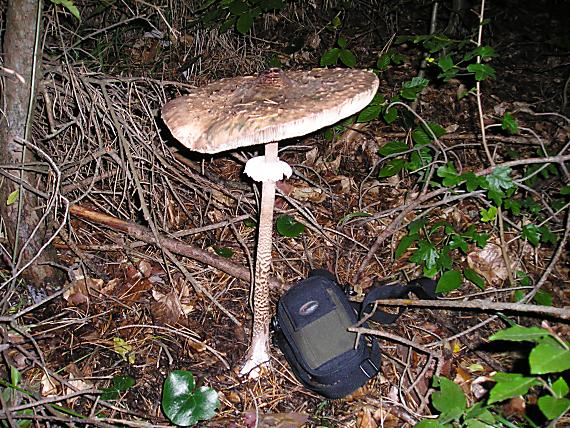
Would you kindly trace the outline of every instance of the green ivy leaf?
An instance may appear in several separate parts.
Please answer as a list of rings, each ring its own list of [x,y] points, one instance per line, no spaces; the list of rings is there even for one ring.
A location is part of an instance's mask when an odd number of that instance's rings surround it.
[[[338,48],[332,48],[324,53],[320,59],[320,63],[321,67],[336,65],[338,61],[340,54],[340,49]]]
[[[504,340],[502,341],[530,342],[539,343],[543,341],[546,337],[550,336],[547,330],[537,327],[526,327],[515,325],[514,326],[501,330],[492,335],[488,339],[491,341]]]
[[[504,207],[512,212],[512,214],[516,216],[520,215],[521,209],[521,205],[519,201],[512,199],[507,199],[505,200],[504,201]]]
[[[483,290],[485,289],[485,279],[472,269],[469,268],[465,268],[463,272],[465,278],[474,284],[478,287]]]
[[[135,379],[129,376],[115,376],[112,380],[112,386],[102,390],[101,399],[108,401],[112,400],[116,400],[119,398],[119,394],[126,391],[135,385]]]
[[[474,225],[470,225],[468,229],[464,232],[464,236],[469,238],[474,242],[481,248],[485,247],[486,244],[489,238],[489,235],[485,233],[478,233],[476,228]]]
[[[411,255],[410,260],[411,261],[419,265],[423,263],[428,270],[436,267],[437,260],[439,256],[437,249],[434,244],[426,240],[421,240],[418,245],[418,249]]]
[[[227,247],[215,247],[214,250],[218,255],[227,259],[229,259],[234,256],[234,252],[231,248]]]
[[[480,64],[470,64],[467,66],[467,70],[475,74],[475,79],[478,81],[482,81],[488,78],[495,78],[495,72],[494,68],[486,64]]]
[[[412,101],[414,101],[419,93],[429,84],[429,80],[421,77],[416,76],[410,81],[404,82],[401,89],[400,94],[403,98]]]
[[[489,174],[484,177],[488,185],[490,190],[494,190],[499,192],[503,189],[507,190],[515,186],[510,175],[511,171],[510,167],[498,166]]]
[[[501,206],[502,202],[502,198],[506,195],[501,190],[495,191],[497,190],[488,190],[487,195],[487,197],[493,201],[497,207]]]
[[[305,230],[305,225],[297,221],[292,217],[288,215],[282,215],[277,218],[276,225],[277,231],[280,235],[291,238],[294,238],[302,234]]]
[[[551,294],[545,291],[539,290],[535,295],[533,298],[534,302],[540,305],[547,306],[552,306],[553,300],[553,298]]]
[[[488,404],[492,404],[498,402],[520,395],[526,395],[531,387],[541,385],[541,383],[537,378],[527,377],[517,373],[506,373],[498,372],[492,377],[496,382],[495,386],[491,389],[488,401]]]
[[[453,234],[450,240],[449,244],[450,250],[453,250],[459,248],[463,253],[467,254],[468,249],[468,245],[466,241],[462,236],[455,234]]]
[[[570,369],[570,351],[567,350],[558,345],[551,343],[541,343],[532,349],[529,355],[529,363],[532,374],[538,374],[555,373],[564,371]]]
[[[570,399],[564,398],[557,398],[550,395],[539,397],[538,402],[538,407],[547,418],[547,419],[552,420],[557,418],[562,415],[570,409]]]
[[[228,5],[228,11],[232,14],[236,16],[242,15],[250,10],[250,7],[245,1],[241,0],[233,0],[235,1],[231,1]]]
[[[516,270],[516,276],[521,286],[528,287],[532,285],[532,280],[528,274],[526,272],[518,270],[517,272]]]
[[[464,56],[464,61],[468,61],[476,57],[477,56],[481,56],[482,59],[487,59],[496,56],[495,50],[492,47],[488,46],[480,46],[467,53]]]
[[[386,109],[383,114],[383,117],[387,124],[390,124],[396,120],[398,116],[398,112],[396,108],[392,107],[393,108]]]
[[[449,270],[451,271],[444,272],[439,280],[437,284],[436,291],[438,293],[447,293],[460,287],[462,283],[462,278],[461,273],[455,270]]]
[[[502,129],[506,130],[509,134],[518,134],[519,130],[517,121],[516,120],[509,112],[505,112],[505,113],[502,120]]]
[[[377,67],[379,70],[383,70],[387,69],[390,64],[392,55],[390,54],[392,53],[384,53],[382,54],[381,54],[377,61]]]
[[[446,130],[440,125],[436,123],[430,122],[428,122],[426,127],[426,125],[422,123],[421,127],[426,133],[429,136],[430,140],[434,140],[432,134],[437,138],[438,138],[446,134]]]
[[[169,374],[164,383],[162,395],[162,406],[165,414],[170,421],[179,426],[190,426],[195,425],[198,421],[211,419],[215,414],[216,410],[220,405],[217,392],[211,388],[203,386],[196,390],[194,378],[191,372],[180,370],[175,370]]]
[[[529,211],[533,214],[537,214],[540,213],[541,209],[541,205],[538,204],[533,198],[529,196],[523,201],[523,206]]]
[[[557,397],[563,397],[567,395],[570,391],[569,387],[564,378],[560,377],[554,382],[551,386],[552,391],[556,394]]]
[[[244,226],[245,226],[249,228],[256,228],[257,224],[257,223],[254,219],[250,218],[248,218],[243,221]]]
[[[426,218],[422,217],[422,218],[417,219],[408,224],[407,228],[410,234],[417,234],[428,222]]]
[[[437,175],[443,179],[443,185],[447,187],[453,187],[457,185],[463,181],[463,180],[458,174],[453,164],[449,163],[450,164],[440,166],[437,170]]]
[[[397,65],[401,64],[406,60],[406,56],[402,54],[396,52],[392,52],[391,55],[391,61],[392,63]]]
[[[540,226],[538,230],[539,230],[541,237],[541,241],[544,243],[556,244],[558,242],[557,235],[554,234],[550,229],[547,224],[543,224],[545,225]]]
[[[539,228],[534,224],[527,224],[522,227],[522,236],[525,238],[535,247],[540,243],[540,238],[541,236]]]
[[[455,229],[453,227],[449,222],[445,221],[442,220],[437,222],[431,226],[429,234],[431,235],[441,228],[443,227],[444,229],[445,234],[450,235],[456,235]]]
[[[418,234],[408,234],[401,239],[396,249],[395,254],[395,258],[398,259],[403,255],[410,246],[416,242],[418,238]]]
[[[489,222],[494,221],[496,217],[498,212],[497,207],[493,206],[491,206],[487,209],[483,208],[480,211],[481,217],[481,221],[484,222]]]
[[[343,37],[339,37],[337,42],[338,46],[342,49],[346,49],[347,45],[348,45],[348,41],[347,39]]]
[[[419,169],[427,165],[431,162],[433,158],[431,154],[431,150],[426,147],[417,148],[417,146],[410,156],[410,161],[405,164],[405,168],[409,170],[414,171]]]
[[[437,267],[437,271],[450,271],[453,265],[453,260],[451,257],[449,253],[450,250],[448,246],[444,246],[440,252],[438,258],[436,266]]]
[[[254,19],[254,15],[253,17],[250,13],[247,13],[240,15],[236,23],[236,30],[243,35],[247,34],[251,29],[253,25]]]
[[[356,57],[352,51],[347,49],[342,49],[339,54],[339,57],[342,63],[347,66],[347,67],[352,68],[356,65],[357,61]]]
[[[447,418],[456,418],[463,414],[467,406],[467,400],[460,386],[445,377],[435,376],[433,382],[433,386],[441,389],[432,393],[432,405],[438,410]]]
[[[382,111],[382,106],[378,104],[371,103],[359,113],[357,118],[357,122],[362,123],[369,122],[378,118]]]
[[[442,71],[446,72],[452,69],[454,66],[453,60],[450,55],[445,55],[441,57],[440,57],[438,61],[438,65]]]
[[[390,160],[381,168],[377,177],[384,178],[396,175],[402,170],[405,164],[405,160],[400,158]]]
[[[466,187],[468,191],[468,192],[472,192],[476,190],[480,187],[482,182],[485,181],[484,177],[480,177],[476,175],[472,172],[466,172],[461,175],[461,178],[465,180],[466,182]]]
[[[409,149],[408,145],[404,142],[400,141],[391,141],[382,146],[379,150],[379,154],[383,156],[387,156],[397,154],[403,153]]]
[[[342,24],[342,22],[338,14],[331,20],[331,23],[330,23],[333,28],[336,29],[340,28]]]
[[[416,145],[426,145],[430,143],[431,143],[432,139],[430,137],[424,130],[420,128],[416,128],[412,133],[412,138]]]
[[[563,186],[562,188],[561,186],[560,193],[562,195],[570,195],[570,186]]]

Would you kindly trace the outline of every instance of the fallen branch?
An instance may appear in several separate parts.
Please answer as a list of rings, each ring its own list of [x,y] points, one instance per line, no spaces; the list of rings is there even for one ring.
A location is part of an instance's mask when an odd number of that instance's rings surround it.
[[[147,228],[134,223],[88,209],[79,205],[72,205],[70,208],[70,214],[83,219],[106,226],[114,230],[125,233],[129,236],[152,245],[156,245],[164,248],[176,254],[187,257],[218,269],[234,277],[238,278],[247,282],[251,282],[250,272],[247,268],[237,265],[224,258],[208,252],[202,249],[192,245],[183,243],[174,239],[162,236],[157,240],[151,231]],[[275,278],[270,278],[270,286],[275,289],[282,289],[283,287],[280,281]]]
[[[484,311],[497,311],[514,312],[537,315],[547,315],[566,320],[570,320],[570,309],[553,307],[523,303],[516,303],[494,302],[486,300],[455,301],[445,300],[423,300],[401,299],[387,299],[375,301],[380,306],[394,306],[417,307],[439,308],[452,309],[474,309]]]

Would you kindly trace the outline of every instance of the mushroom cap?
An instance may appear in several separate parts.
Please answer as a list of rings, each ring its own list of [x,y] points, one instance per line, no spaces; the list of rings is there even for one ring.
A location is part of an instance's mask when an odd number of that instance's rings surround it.
[[[272,142],[305,135],[335,123],[359,111],[369,104],[375,94],[379,84],[377,76],[370,71],[349,69],[315,69],[308,71],[283,71],[279,69],[270,69],[257,76],[246,76],[223,79],[192,90],[187,94],[168,102],[162,109],[162,117],[174,137],[191,150],[203,153],[215,153],[247,146]]]

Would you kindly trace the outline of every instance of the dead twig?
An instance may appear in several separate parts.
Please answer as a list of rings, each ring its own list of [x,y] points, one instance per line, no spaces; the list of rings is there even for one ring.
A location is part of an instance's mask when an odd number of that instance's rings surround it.
[[[494,302],[486,300],[457,301],[443,300],[424,300],[402,299],[386,299],[375,301],[380,306],[391,306],[422,307],[448,309],[468,309],[484,311],[499,311],[523,313],[530,316],[542,316],[546,315],[558,318],[564,320],[570,320],[570,309],[550,307],[546,306],[521,303]]]

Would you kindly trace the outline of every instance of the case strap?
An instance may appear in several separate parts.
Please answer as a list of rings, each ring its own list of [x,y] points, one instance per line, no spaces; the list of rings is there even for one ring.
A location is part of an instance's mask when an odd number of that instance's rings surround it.
[[[364,300],[358,306],[359,314],[361,319],[372,311],[375,300],[402,298],[408,297],[411,292],[421,299],[425,299],[434,300],[438,298],[435,291],[437,284],[435,280],[423,277],[412,281],[405,285],[383,285],[375,284],[371,290],[366,294]],[[405,308],[400,308],[398,313],[388,313],[379,309],[368,319],[384,324],[394,323],[405,310]]]

